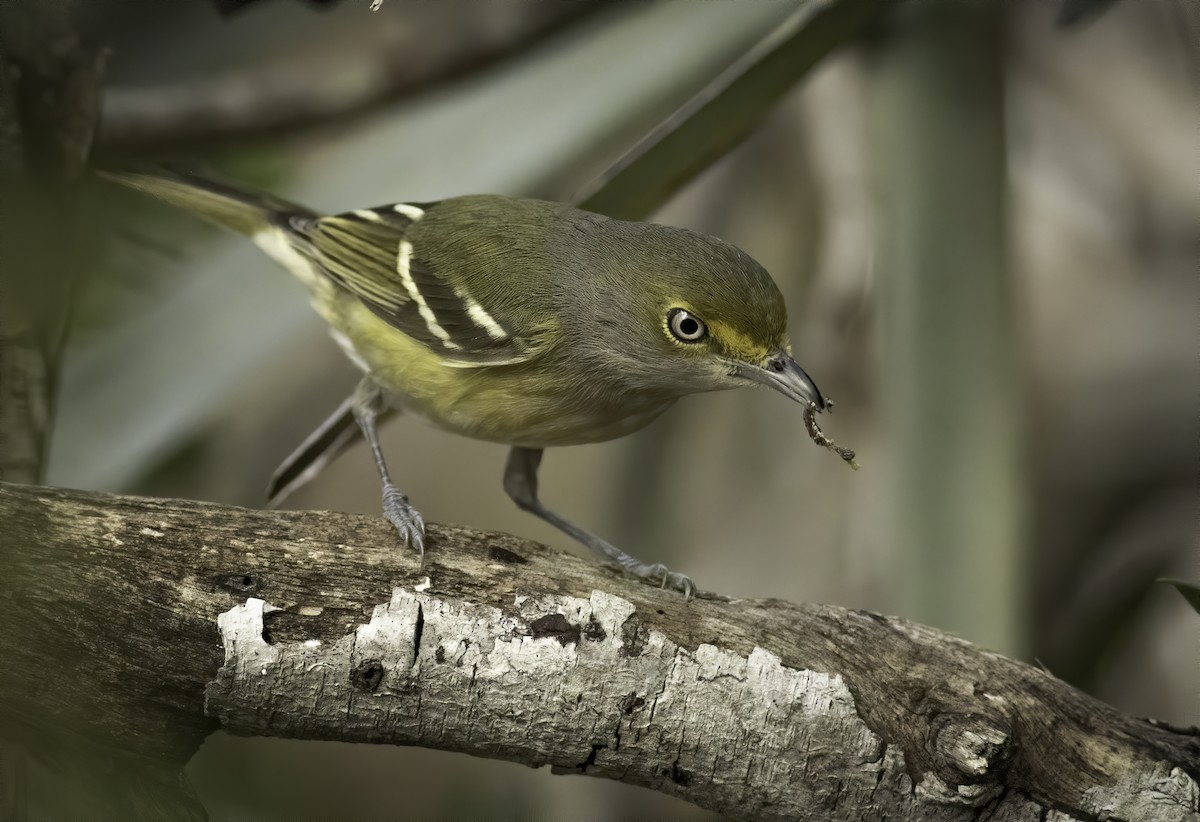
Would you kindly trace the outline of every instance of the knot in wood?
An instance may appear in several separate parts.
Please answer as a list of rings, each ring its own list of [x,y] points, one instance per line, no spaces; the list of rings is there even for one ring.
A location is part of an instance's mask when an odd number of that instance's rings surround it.
[[[937,729],[934,747],[936,754],[943,764],[965,783],[978,783],[986,781],[997,781],[1006,769],[1011,751],[1011,736],[1008,731],[999,727],[990,719],[980,716],[961,716],[948,720]]]

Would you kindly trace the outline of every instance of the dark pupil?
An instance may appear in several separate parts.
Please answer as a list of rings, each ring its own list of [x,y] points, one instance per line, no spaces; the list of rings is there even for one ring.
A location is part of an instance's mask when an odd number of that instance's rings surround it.
[[[680,320],[678,325],[680,333],[684,336],[690,337],[698,333],[699,329],[699,323],[694,319],[689,317],[685,317]]]

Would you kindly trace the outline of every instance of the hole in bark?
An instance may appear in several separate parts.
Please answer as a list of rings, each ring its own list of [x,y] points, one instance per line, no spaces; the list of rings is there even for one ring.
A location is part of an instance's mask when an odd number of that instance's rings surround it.
[[[525,564],[529,561],[513,551],[497,546],[491,545],[488,550],[489,557],[495,561],[507,564]]]
[[[540,638],[551,637],[557,640],[564,647],[571,643],[579,644],[581,633],[580,627],[571,623],[561,614],[554,613],[542,616],[532,622],[530,626],[532,638]]]
[[[589,619],[583,630],[583,637],[591,641],[601,641],[607,638],[607,633],[593,615]]]
[[[351,679],[354,686],[359,689],[368,693],[376,691],[379,687],[382,681],[384,673],[384,668],[380,660],[367,660],[351,671]]]
[[[263,641],[269,645],[275,644],[274,633],[273,629],[275,620],[281,611],[274,611],[263,614],[263,629],[261,634]]]
[[[646,704],[646,700],[638,695],[636,692],[630,692],[622,701],[620,706],[622,713],[628,716],[638,709],[642,707]]]
[[[225,590],[238,596],[254,593],[261,588],[261,580],[256,576],[249,574],[220,576],[214,578],[215,587]]]
[[[440,646],[435,649],[435,661],[438,663],[443,663],[445,660],[445,651],[443,647]]]

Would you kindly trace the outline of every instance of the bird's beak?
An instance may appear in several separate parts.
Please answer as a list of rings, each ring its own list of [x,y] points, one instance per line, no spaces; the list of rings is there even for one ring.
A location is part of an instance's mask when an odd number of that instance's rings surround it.
[[[814,382],[791,356],[781,351],[769,356],[761,366],[744,363],[740,363],[737,371],[738,375],[776,390],[791,399],[805,405],[812,405],[816,411],[825,411],[829,406],[828,400],[820,391]]]

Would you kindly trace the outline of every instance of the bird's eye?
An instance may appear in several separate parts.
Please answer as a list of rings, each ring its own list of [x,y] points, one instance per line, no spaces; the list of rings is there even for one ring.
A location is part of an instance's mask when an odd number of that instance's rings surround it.
[[[693,343],[701,340],[707,336],[707,328],[703,321],[681,308],[672,308],[667,317],[669,329],[674,336],[682,342]]]

